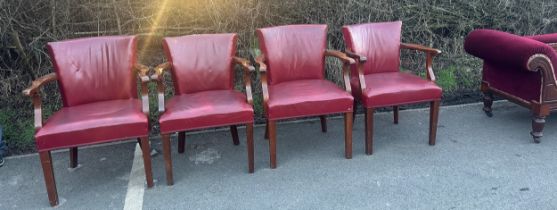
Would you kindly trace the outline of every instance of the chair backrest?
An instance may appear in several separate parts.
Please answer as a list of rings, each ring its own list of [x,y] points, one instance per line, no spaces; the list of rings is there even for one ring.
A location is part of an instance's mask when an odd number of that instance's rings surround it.
[[[261,50],[265,56],[267,63],[268,79],[270,85],[277,84],[281,82],[304,79],[320,79],[324,78],[324,55],[327,43],[327,25],[288,25],[258,29],[257,33]]]
[[[237,34],[211,34],[191,35],[176,37],[164,38],[163,43],[164,50],[168,59],[172,66],[172,75],[176,94],[184,94],[202,91],[232,89],[233,87],[233,64],[232,59],[236,52]]]
[[[64,106],[72,106],[101,101],[133,98],[137,98],[137,81],[133,71],[133,66],[136,60],[136,38],[133,36],[110,36],[106,37],[85,38],[56,42],[52,42],[47,45],[58,80]]]
[[[342,29],[347,50],[366,56],[367,60],[364,66],[364,74],[387,72],[395,72],[400,70],[400,55],[401,33],[402,21],[397,21],[395,22],[372,23],[344,26]],[[356,75],[355,72],[351,75]]]

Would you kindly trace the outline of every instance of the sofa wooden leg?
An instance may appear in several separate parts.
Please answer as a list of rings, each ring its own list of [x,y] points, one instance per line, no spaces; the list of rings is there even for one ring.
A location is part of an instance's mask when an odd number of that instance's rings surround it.
[[[438,119],[439,111],[440,101],[432,101],[430,105],[430,116],[429,135],[429,145],[435,145],[436,141],[436,135],[437,131]]]
[[[151,160],[151,156],[150,151],[151,153],[150,145],[148,137],[141,137],[141,146],[144,164],[145,174],[147,183],[147,187],[149,188],[153,187],[154,183],[153,182],[152,167]]]
[[[163,149],[163,154],[165,162],[166,175],[167,185],[173,185],[173,174],[172,167],[171,152],[170,135],[168,134],[163,134],[161,135],[162,139]]]
[[[44,178],[48,196],[50,205],[54,206],[58,205],[58,197],[55,180],[51,155],[50,151],[42,151],[44,152],[39,152],[40,159],[42,168],[43,168]]]
[[[230,131],[233,139],[233,143],[234,145],[238,145],[240,144],[239,139],[237,128],[237,126],[236,125],[232,125],[231,127],[230,125]]]
[[[540,143],[541,139],[543,136],[543,131],[545,123],[545,116],[534,115],[533,119],[532,120],[532,130],[531,134],[533,138],[535,143]]]
[[[493,94],[491,92],[487,91],[483,93],[483,101],[484,105],[483,110],[488,117],[492,117],[493,116],[492,111],[493,98]]]
[[[398,124],[399,122],[399,106],[393,106],[393,110],[394,124]]]
[[[184,131],[180,132],[178,132],[178,153],[181,154],[185,152],[186,136],[186,132]]]
[[[77,147],[73,147],[69,149],[70,163],[70,168],[76,168],[78,165],[78,149]]]
[[[351,159],[352,157],[352,140],[353,120],[353,113],[349,112],[347,113],[345,113],[345,125],[344,129],[345,133],[345,158],[347,159]]]
[[[250,124],[246,124],[246,132],[247,142],[248,162],[248,171],[249,173],[253,173],[254,171],[254,149],[253,130],[253,123],[248,123]]]
[[[327,121],[326,116],[322,115],[324,116],[320,116],[320,120],[321,124],[322,132],[325,133],[327,132]]]
[[[372,108],[366,108],[365,117],[365,151],[367,155],[372,155],[373,151],[373,121],[374,115],[373,117],[374,111],[374,109]]]
[[[270,168],[274,169],[277,167],[276,150],[276,122],[274,121],[269,120],[268,122],[269,138],[269,146],[270,164]]]

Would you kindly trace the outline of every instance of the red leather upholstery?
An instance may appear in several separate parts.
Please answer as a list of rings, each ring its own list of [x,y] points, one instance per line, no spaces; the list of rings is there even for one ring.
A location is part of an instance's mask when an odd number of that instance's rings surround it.
[[[395,22],[371,23],[355,25],[345,26],[342,29],[347,49],[353,52],[367,57],[367,61],[364,65],[364,74],[383,72],[398,72],[400,68],[400,53],[401,33],[402,21],[397,21]],[[352,69],[352,77],[357,77],[356,67]]]
[[[257,31],[260,47],[267,60],[268,81],[271,86],[277,83],[303,79],[324,79],[324,55],[326,48],[327,40],[326,42],[327,29],[327,25],[288,25],[259,29]]]
[[[224,90],[233,88],[233,77],[232,58],[236,52],[236,46],[237,34],[204,34],[202,35],[192,35],[169,38],[164,38],[163,45],[167,57],[172,65],[172,72],[175,90],[177,94],[183,94],[209,90]]]
[[[71,106],[100,101],[123,99],[128,99],[137,97],[136,77],[132,76],[132,68],[135,63],[135,51],[136,41],[134,36],[115,36],[113,37],[101,37],[78,39],[66,41],[48,43],[48,47],[55,71],[58,76],[58,80],[64,106]]]
[[[374,108],[398,105],[432,101],[441,99],[442,89],[432,82],[411,74],[398,72],[385,72],[383,73],[376,73],[365,75],[366,88],[363,94],[363,99],[361,100],[365,107]],[[359,85],[354,89],[360,92]]]
[[[172,67],[171,71],[176,92],[175,96],[166,102],[165,111],[159,119],[161,131],[164,134],[173,132],[229,125],[253,123],[253,108],[247,101],[245,94],[233,89],[233,64],[232,59],[236,52],[237,34],[203,34],[169,38],[164,38],[164,47]]]
[[[129,99],[125,100],[112,100],[67,107],[64,107],[49,118],[41,129],[35,135],[37,147],[39,151],[45,151],[70,147],[99,143],[109,142],[115,140],[139,137],[148,136],[148,119],[141,109],[141,102],[136,99]]]
[[[187,130],[200,129],[204,128],[238,124],[253,123],[253,109],[251,105],[247,103],[245,94],[234,90],[216,90],[214,91],[206,91],[190,94],[177,95],[167,101],[166,108],[166,112],[159,118],[161,133],[168,133]]]
[[[394,22],[372,23],[346,26],[343,27],[343,33],[346,44],[348,50],[367,57],[367,61],[363,64],[364,76],[364,80],[366,84],[366,88],[362,94],[357,69],[353,65],[351,77],[351,84],[353,93],[356,99],[361,101],[366,108],[375,108],[389,106],[409,104],[429,101],[440,100],[442,93],[442,89],[433,82],[426,80],[414,75],[399,72],[400,67],[401,21]]]
[[[530,36],[525,36],[528,38],[532,39],[545,43],[557,43],[557,33],[553,33],[551,34],[545,34]]]
[[[340,89],[333,83],[323,79],[318,79],[314,80],[299,80],[287,82],[269,86],[269,100],[267,109],[268,111],[267,115],[270,120],[275,120],[298,117],[323,115],[337,113],[351,112],[353,108],[353,97],[347,92]]]
[[[557,54],[554,49],[542,42],[535,40],[547,41],[552,35],[545,36],[539,35],[534,38],[530,37],[523,37],[499,31],[482,29],[473,31],[467,36],[464,46],[467,52],[484,60],[484,65],[482,75],[483,81],[489,83],[490,87],[494,88],[519,97],[528,101],[540,101],[540,92],[541,82],[539,73],[535,72],[531,72],[527,70],[527,64],[530,57],[536,54],[542,54],[547,56],[553,64],[553,66],[557,66]]]

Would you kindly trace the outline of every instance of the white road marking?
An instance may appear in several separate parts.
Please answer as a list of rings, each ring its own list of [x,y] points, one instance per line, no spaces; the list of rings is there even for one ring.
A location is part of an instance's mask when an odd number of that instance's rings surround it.
[[[142,209],[144,196],[145,184],[144,186],[145,180],[144,165],[142,157],[142,151],[138,143],[135,148],[133,163],[129,178],[127,191],[123,210],[138,210]]]

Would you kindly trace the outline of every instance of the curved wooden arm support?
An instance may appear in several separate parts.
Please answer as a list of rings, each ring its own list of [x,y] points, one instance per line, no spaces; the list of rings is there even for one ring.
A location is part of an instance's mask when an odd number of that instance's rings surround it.
[[[141,64],[136,64],[132,67],[137,71],[137,77],[141,80],[141,94],[142,112],[147,115],[149,114],[149,108],[148,89],[148,84],[150,80],[148,76],[149,69],[150,68],[146,66]]]
[[[540,99],[540,103],[557,102],[557,81],[555,76],[554,67],[549,57],[543,54],[535,54],[529,58],[527,65],[529,71],[536,72],[540,72],[542,79],[542,83]]]
[[[421,51],[425,53],[426,53],[426,73],[427,79],[434,82],[436,79],[432,66],[433,64],[433,58],[437,55],[441,53],[441,51],[437,49],[415,44],[401,43],[401,48],[404,49],[408,49]]]
[[[42,102],[40,94],[40,88],[44,85],[50,82],[55,81],[57,80],[57,76],[55,73],[51,73],[37,79],[32,82],[31,86],[23,91],[23,94],[27,96],[31,97],[34,108],[34,126],[36,131],[42,127]]]
[[[157,85],[158,105],[158,111],[162,114],[165,110],[165,92],[164,77],[164,73],[165,71],[170,69],[171,68],[171,64],[167,62],[165,62],[155,67],[154,70],[155,72],[151,77],[152,80],[156,81]]]
[[[259,71],[262,85],[263,103],[263,107],[265,111],[266,114],[267,112],[268,103],[269,97],[268,87],[267,72],[267,66],[265,63],[265,56],[262,54],[261,53],[255,60],[259,67],[258,69]]]
[[[366,85],[363,68],[363,64],[367,61],[367,57],[354,53],[349,50],[345,50],[347,51],[345,52],[348,56],[358,60],[357,67],[358,78],[360,85],[360,93],[364,93],[366,88],[367,88]]]
[[[243,78],[245,86],[246,92],[247,102],[251,105],[253,105],[253,99],[251,83],[251,73],[255,71],[255,69],[250,63],[247,59],[242,58],[238,57],[233,57],[233,61],[237,64],[241,66],[243,70]]]
[[[339,51],[333,50],[326,50],[325,52],[325,56],[330,56],[335,57],[339,59],[343,62],[343,68],[342,66],[343,72],[343,77],[345,88],[347,92],[352,93],[350,82],[350,65],[355,64],[356,64],[356,60]]]

